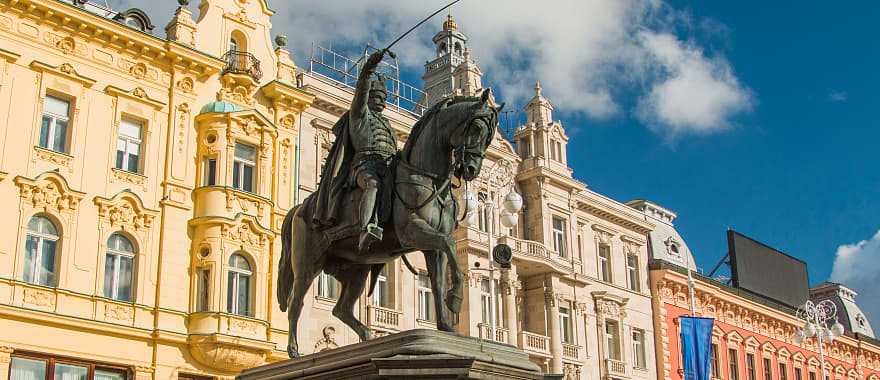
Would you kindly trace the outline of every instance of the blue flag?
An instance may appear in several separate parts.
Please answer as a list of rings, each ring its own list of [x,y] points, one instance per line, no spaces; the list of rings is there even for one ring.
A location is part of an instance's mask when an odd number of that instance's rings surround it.
[[[711,341],[714,318],[707,318],[684,316],[679,316],[679,322],[681,329],[682,357],[683,358],[684,380],[710,380],[710,364],[712,356],[712,348]]]

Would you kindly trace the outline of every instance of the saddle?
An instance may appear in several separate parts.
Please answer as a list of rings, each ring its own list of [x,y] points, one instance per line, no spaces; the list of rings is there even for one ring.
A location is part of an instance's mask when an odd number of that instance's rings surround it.
[[[351,207],[342,207],[337,218],[337,223],[333,226],[315,226],[316,229],[324,233],[330,243],[339,240],[359,236],[361,232],[361,224],[359,218],[359,205],[363,191],[355,185],[349,188],[348,193],[344,197]],[[395,155],[392,159],[380,186],[377,201],[376,210],[378,225],[387,231],[394,226],[391,223],[394,199],[394,183],[396,168],[399,156]],[[304,208],[313,213],[318,198],[313,193],[303,203]],[[310,221],[311,215],[304,215]]]

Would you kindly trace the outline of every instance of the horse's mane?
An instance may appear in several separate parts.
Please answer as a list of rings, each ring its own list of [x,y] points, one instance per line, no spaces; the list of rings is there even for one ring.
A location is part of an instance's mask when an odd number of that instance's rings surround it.
[[[412,144],[416,142],[422,131],[438,112],[446,107],[465,102],[473,102],[480,101],[481,97],[471,96],[460,96],[446,97],[429,108],[413,126],[408,137],[404,147],[404,157],[408,158]]]

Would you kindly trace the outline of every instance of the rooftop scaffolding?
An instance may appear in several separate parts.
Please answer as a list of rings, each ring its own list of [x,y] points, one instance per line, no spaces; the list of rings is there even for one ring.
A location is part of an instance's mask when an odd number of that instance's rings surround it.
[[[309,64],[309,72],[334,81],[351,88],[355,87],[360,70],[368,55],[377,49],[369,46],[365,48],[360,58],[356,60],[347,57],[329,48],[313,43]],[[396,57],[391,60],[384,59],[377,68],[377,73],[385,76],[385,82],[388,93],[387,103],[398,112],[407,112],[420,117],[425,109],[420,103],[425,97],[425,93],[418,88],[400,80],[400,67]]]

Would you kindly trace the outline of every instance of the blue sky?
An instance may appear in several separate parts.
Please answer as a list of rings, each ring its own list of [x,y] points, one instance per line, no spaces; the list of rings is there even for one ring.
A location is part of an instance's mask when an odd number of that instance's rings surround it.
[[[880,326],[880,255],[880,175],[878,153],[880,130],[876,117],[880,52],[876,41],[880,4],[865,1],[846,5],[814,1],[795,1],[557,0],[540,4],[526,0],[464,0],[452,9],[484,74],[484,80],[509,107],[521,109],[532,93],[534,80],[541,80],[545,94],[556,106],[554,117],[562,120],[570,135],[569,160],[577,176],[596,191],[622,201],[640,197],[652,200],[678,213],[676,225],[696,255],[699,266],[708,271],[726,251],[725,230],[730,227],[807,262],[813,285],[832,277],[858,290],[863,309]],[[288,34],[297,63],[306,64],[312,42],[349,48],[383,44],[447,1],[275,0],[274,33]],[[433,57],[430,37],[440,28],[440,15],[395,47],[410,82],[419,86],[423,63]],[[165,25],[175,2],[148,2],[141,0],[112,0],[116,7],[138,6],[149,11],[157,25]]]

